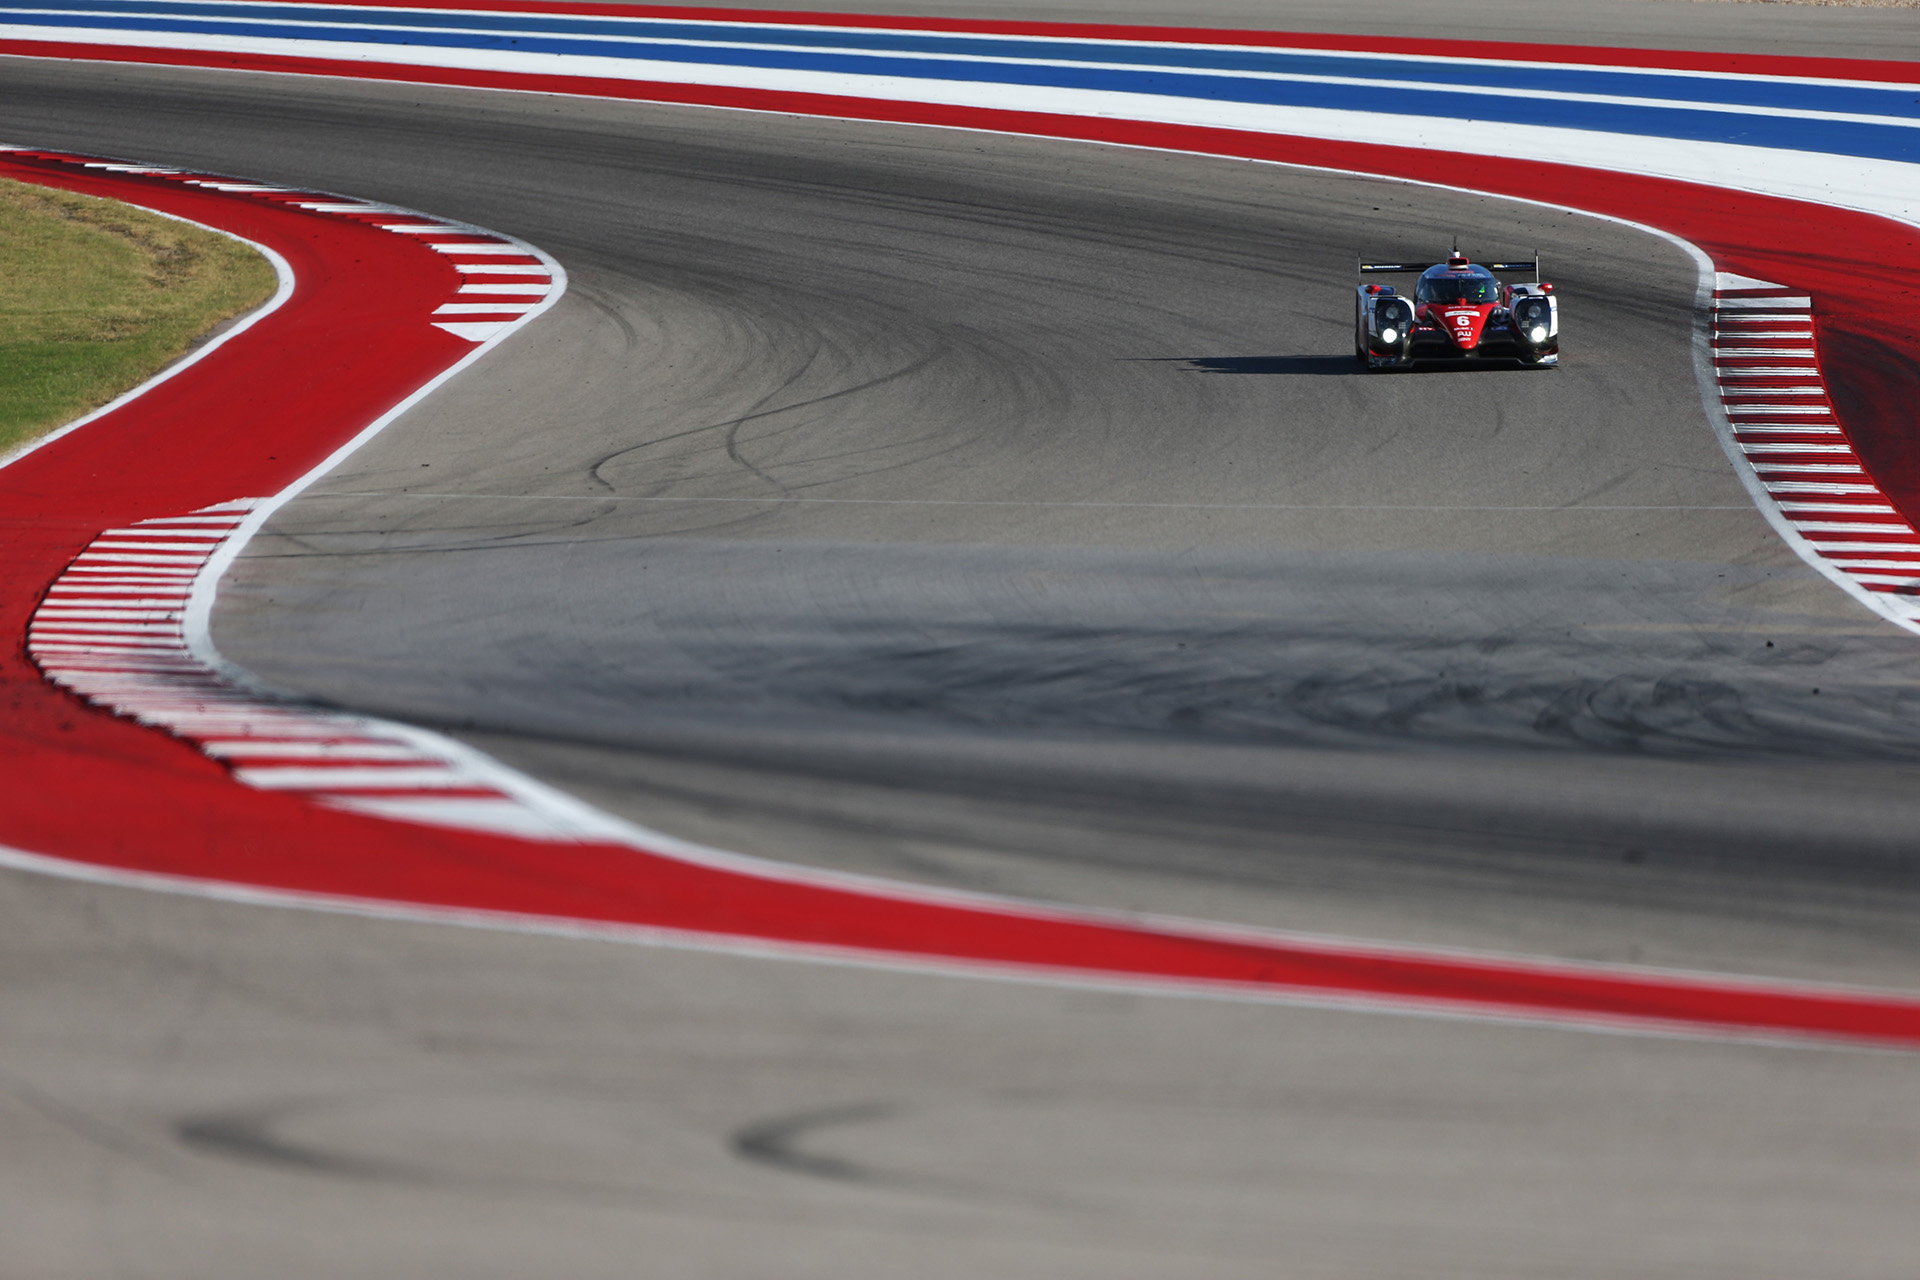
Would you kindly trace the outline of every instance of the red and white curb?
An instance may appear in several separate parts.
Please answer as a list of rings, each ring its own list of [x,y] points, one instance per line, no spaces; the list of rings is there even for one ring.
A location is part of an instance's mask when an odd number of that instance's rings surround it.
[[[28,655],[51,682],[104,709],[177,736],[228,767],[236,781],[256,789],[297,795],[323,805],[389,819],[533,839],[577,839],[604,833],[518,784],[516,774],[446,739],[405,725],[314,709],[261,692],[248,675],[221,660],[205,633],[219,575],[266,518],[317,476],[271,498],[240,499],[102,532],[51,586],[29,622]],[[376,202],[178,169],[8,148],[82,169],[137,175],[368,224],[443,255],[458,277],[453,291],[424,317],[429,325],[478,346],[499,338],[545,309],[565,290],[564,272],[543,252],[506,236]]]
[[[1710,346],[1716,386],[1736,448],[1796,540],[1796,548],[1812,565],[1851,590],[1882,615],[1911,628],[1920,627],[1920,534],[1865,470],[1832,406],[1821,372],[1811,296],[1771,282],[1721,271],[1716,277]]]
[[[6,147],[42,159],[63,160],[85,169],[140,175],[346,218],[413,238],[445,256],[461,277],[456,292],[431,312],[430,322],[436,327],[475,344],[497,338],[537,312],[565,284],[552,258],[524,243],[465,224],[429,218],[395,206],[275,185],[193,173],[169,167],[102,161],[50,152]]]
[[[236,781],[251,788],[298,795],[314,803],[389,819],[535,839],[577,839],[596,834],[537,801],[517,796],[505,770],[420,730],[367,717],[319,710],[262,696],[237,679],[190,634],[196,598],[209,604],[223,559],[216,559],[262,502],[243,499],[179,516],[152,519],[100,534],[49,589],[29,624],[28,654],[50,681],[101,708],[179,737],[229,768]]]

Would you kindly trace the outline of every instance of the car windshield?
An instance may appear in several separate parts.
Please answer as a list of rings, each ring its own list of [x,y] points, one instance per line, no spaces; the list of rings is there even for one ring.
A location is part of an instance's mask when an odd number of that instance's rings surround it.
[[[1483,304],[1497,301],[1499,288],[1498,282],[1490,276],[1474,274],[1423,275],[1416,287],[1417,301],[1446,304],[1455,303]]]

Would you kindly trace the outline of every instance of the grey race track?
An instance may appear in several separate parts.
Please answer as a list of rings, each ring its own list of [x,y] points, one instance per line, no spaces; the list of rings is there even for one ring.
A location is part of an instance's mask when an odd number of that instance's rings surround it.
[[[1268,167],[961,134],[501,95],[10,61],[0,76],[8,139],[200,166],[383,199],[530,238],[573,274],[568,300],[285,511],[227,583],[216,638],[231,658],[312,696],[444,728],[622,815],[727,847],[924,881],[1420,942],[1916,987],[1916,645],[1798,565],[1753,511],[1706,425],[1688,360],[1692,265],[1661,241],[1557,211]],[[240,909],[0,876],[0,1274],[30,1276],[1905,1276],[1914,1253],[1920,1075],[1907,1059],[1094,995]],[[1565,369],[1365,378],[1345,356],[1352,252],[1417,253],[1449,233],[1497,252],[1543,249],[1573,318]],[[1631,20],[1645,43],[1872,54],[1911,16],[1756,6],[1592,5],[1594,39]],[[1460,12],[1517,38],[1567,38],[1567,7]],[[1196,12],[1223,25],[1329,25],[1306,8],[1279,19]],[[1346,25],[1378,31],[1394,10],[1359,7]]]

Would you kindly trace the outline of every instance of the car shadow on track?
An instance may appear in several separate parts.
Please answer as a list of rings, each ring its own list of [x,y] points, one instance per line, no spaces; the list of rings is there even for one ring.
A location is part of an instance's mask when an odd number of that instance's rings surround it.
[[[1149,361],[1183,364],[1190,371],[1221,374],[1282,375],[1350,375],[1365,372],[1351,355],[1322,355],[1214,357],[1169,357],[1145,358]]]
[[[1370,372],[1351,355],[1315,355],[1216,357],[1164,357],[1142,358],[1142,362],[1177,363],[1192,371],[1217,374],[1268,375],[1363,376]],[[1425,361],[1418,367],[1420,372],[1480,372],[1492,370],[1536,371],[1540,368],[1513,360],[1488,358],[1483,360]]]

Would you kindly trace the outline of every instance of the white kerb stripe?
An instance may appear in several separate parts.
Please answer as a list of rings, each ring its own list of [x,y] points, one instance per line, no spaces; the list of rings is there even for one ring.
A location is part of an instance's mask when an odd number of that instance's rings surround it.
[[[207,754],[222,759],[331,759],[417,761],[426,764],[438,764],[431,758],[404,744],[373,741],[343,741],[336,737],[330,739],[279,741],[267,739],[224,739],[203,741],[199,747]]]
[[[443,765],[435,764],[421,767],[402,765],[387,767],[272,766],[236,768],[235,774],[243,783],[263,789],[278,790],[338,790],[491,789],[468,774]]]
[[[1884,523],[1819,520],[1794,520],[1795,526],[1804,532],[1821,532],[1884,533],[1914,536],[1915,532],[1911,526],[1905,523]]]
[[[140,607],[146,602],[130,602],[120,607],[72,607],[44,606],[33,615],[35,619],[72,620],[89,619],[162,622],[176,620],[181,616],[178,608],[169,610]]]
[[[1920,541],[1889,539],[1884,541],[1862,542],[1850,542],[1842,540],[1821,541],[1813,543],[1815,549],[1828,556],[1836,552],[1855,554],[1862,553],[1882,553],[1902,551],[1920,552]]]
[[[1750,309],[1754,310],[1775,309],[1786,309],[1805,310],[1811,308],[1811,297],[1804,295],[1765,297],[1723,297],[1716,300],[1716,306],[1722,309]]]
[[[516,322],[511,320],[489,320],[485,321],[436,321],[433,326],[458,337],[476,343],[484,342],[511,329]]]
[[[206,557],[183,557],[179,555],[137,555],[133,553],[99,553],[95,551],[84,551],[75,562],[79,567],[94,564],[200,564]]]
[[[425,246],[444,254],[470,254],[478,256],[496,255],[529,256],[525,248],[508,243],[464,241],[460,242],[430,243]]]
[[[199,532],[175,535],[163,532],[157,536],[163,540],[150,540],[156,535],[151,535],[138,539],[123,535],[98,539],[90,546],[94,549],[123,551],[128,550],[157,550],[188,553],[197,552],[210,552],[218,547],[218,541],[208,541],[206,535]]]
[[[235,527],[245,518],[244,514],[237,514],[222,516],[197,514],[188,516],[158,517],[141,521],[137,527],[144,530],[160,526],[188,525],[205,526],[230,530]]]
[[[313,798],[330,807],[391,820],[441,827],[458,827],[494,834],[549,841],[579,838],[579,832],[513,800],[467,797],[387,797],[319,795]]]

